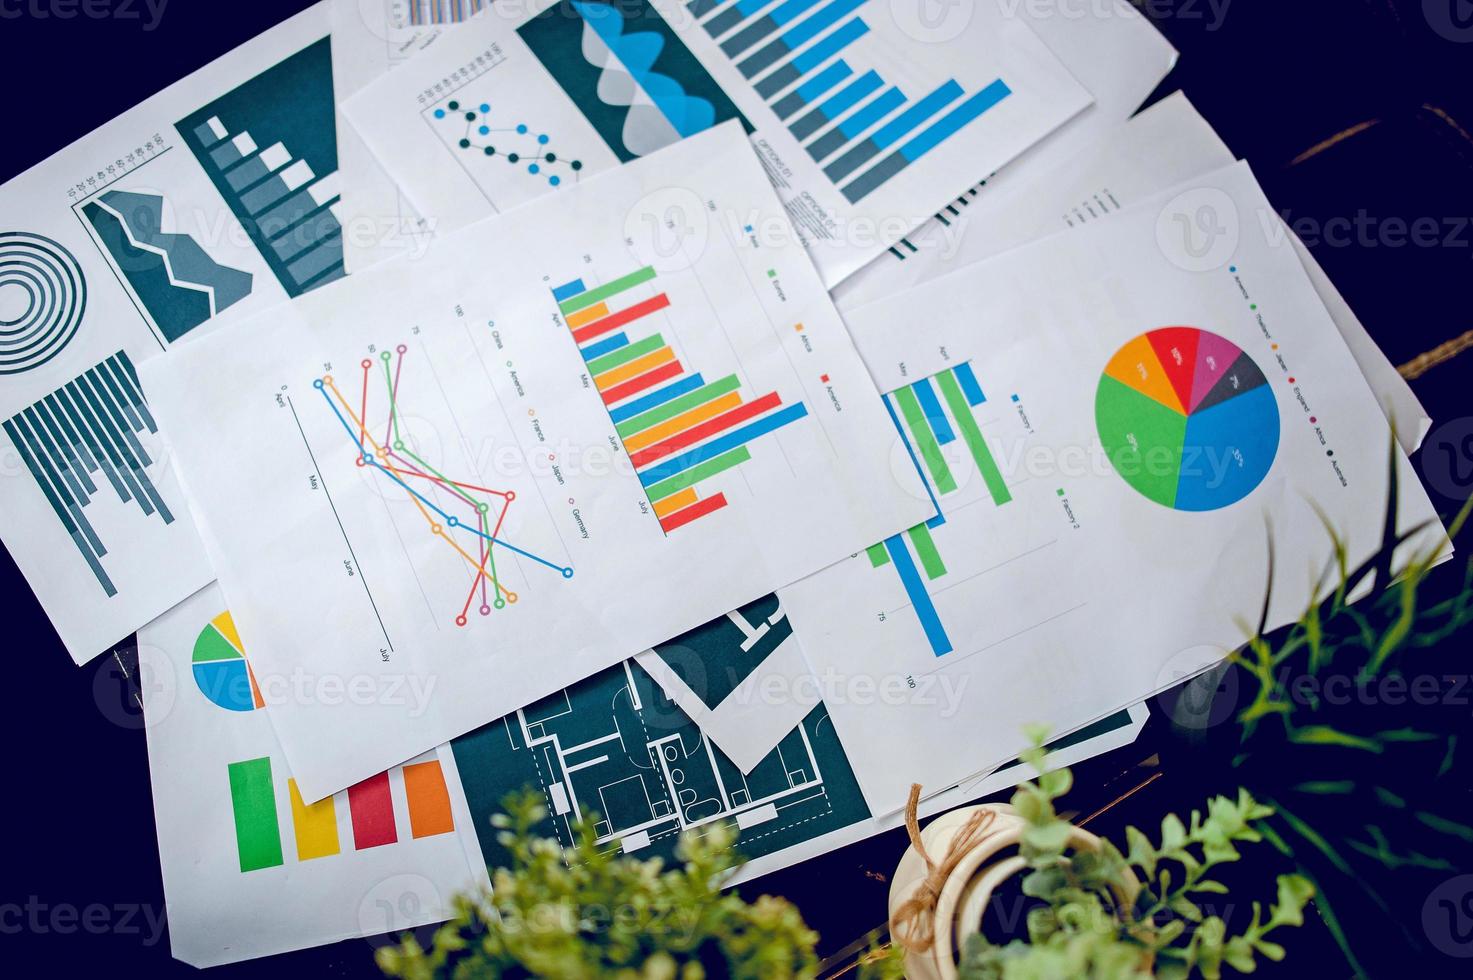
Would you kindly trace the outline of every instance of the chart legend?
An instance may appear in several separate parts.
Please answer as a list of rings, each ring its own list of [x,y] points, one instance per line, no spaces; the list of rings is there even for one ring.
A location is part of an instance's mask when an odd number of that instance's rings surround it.
[[[777,392],[745,397],[739,375],[730,374],[710,380],[684,365],[669,341],[649,325],[671,302],[658,287],[656,269],[647,265],[601,285],[590,286],[578,278],[553,289],[553,295],[663,530],[670,532],[729,505],[724,492],[702,494],[697,487],[751,459],[751,442],[808,415],[803,402],[785,406]]]

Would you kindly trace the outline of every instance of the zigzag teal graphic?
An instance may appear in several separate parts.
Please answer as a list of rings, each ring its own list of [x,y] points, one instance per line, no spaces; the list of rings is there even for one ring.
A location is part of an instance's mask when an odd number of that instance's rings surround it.
[[[82,208],[120,272],[127,279],[163,334],[172,341],[252,293],[253,275],[215,262],[194,239],[187,235],[162,231],[164,199],[158,195],[123,191],[108,191]]]

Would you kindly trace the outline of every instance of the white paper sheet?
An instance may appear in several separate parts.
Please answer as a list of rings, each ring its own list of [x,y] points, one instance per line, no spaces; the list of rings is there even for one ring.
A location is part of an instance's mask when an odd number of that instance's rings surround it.
[[[433,44],[444,32],[489,7],[489,0],[331,0],[334,91],[339,108],[353,94]],[[343,186],[344,261],[350,273],[401,253],[419,254],[434,234],[429,222],[417,213],[339,111],[337,137]]]
[[[1210,665],[1241,643],[1264,598],[1270,534],[1277,557],[1269,628],[1300,615],[1332,553],[1317,507],[1343,537],[1353,564],[1378,547],[1387,485],[1388,428],[1369,389],[1247,166],[1239,164],[1072,232],[1051,237],[850,314],[850,329],[900,419],[940,504],[941,518],[779,592],[816,672],[866,677],[914,691],[913,697],[829,706],[872,808],[882,814],[902,805],[911,780],[940,786],[965,777],[972,762],[934,748],[963,743],[983,758],[1015,756],[1030,721],[1071,728],[1166,687]],[[1405,457],[1398,454],[1402,527],[1436,518]],[[1439,526],[1414,542],[1419,548],[1447,544]]]
[[[794,633],[775,594],[727,614],[724,630],[707,627],[673,639],[641,655],[636,659],[667,695],[744,774],[750,771],[796,728],[819,700],[817,686],[806,683],[810,673],[798,637]]]
[[[760,596],[934,512],[912,468],[905,464],[874,386],[800,245],[779,233],[770,243],[747,228],[782,223],[781,207],[734,124],[710,131],[502,218],[436,241],[422,260],[387,262],[263,318],[188,345],[147,373],[216,568],[245,640],[259,649],[258,678],[285,687],[273,720],[303,789],[315,799]]]
[[[1031,10],[992,2],[956,7],[931,24],[918,7],[870,0],[791,0],[769,11],[757,0],[719,8],[715,0],[650,0],[618,6],[592,0],[534,0],[530,4],[499,7],[347,102],[346,113],[384,166],[422,213],[447,230],[580,180],[723,120],[739,117],[827,284],[834,285],[891,246],[970,183],[1000,167],[1089,105],[1091,98],[1033,32]]]
[[[151,779],[173,956],[200,968],[353,938],[412,928],[450,917],[450,898],[486,880],[459,780],[447,777],[434,753],[408,762],[311,808],[305,807],[254,684],[221,592],[211,585],[139,632],[139,653]]]
[[[832,291],[836,304],[842,312],[893,294],[982,257],[982,249],[993,248],[1016,229],[1017,212],[1043,213],[1056,222],[1060,215],[1038,204],[1052,197],[1053,181],[1081,159],[1094,157],[1098,143],[1115,134],[1141,106],[1177,62],[1177,52],[1146,18],[1125,0],[1107,0],[1103,3],[1041,7],[1031,23],[1038,36],[1094,97],[1094,104],[997,173],[969,190]],[[1167,145],[1165,162],[1143,153],[1141,159],[1153,173],[1170,172],[1174,150]],[[1146,138],[1150,123],[1135,127],[1140,138]],[[1091,193],[1106,185],[1111,192],[1124,191],[1103,181]],[[1035,236],[1029,234],[1012,240],[1017,245]]]
[[[0,534],[75,660],[83,663],[208,583],[213,578],[146,404],[132,377],[133,367],[182,340],[259,311],[341,273],[327,4],[316,5],[118,117],[0,188],[7,232],[0,236],[0,319],[23,324],[0,343],[0,453],[10,474],[0,508]]]
[[[1231,152],[1181,92],[1173,94],[1086,144],[1073,136],[1099,105],[1019,161],[1007,174],[1021,173],[1013,183],[989,181],[984,195],[969,199],[967,209],[906,238],[917,251],[900,246],[833,290],[836,305],[844,312],[935,279],[1048,234],[1113,213],[1153,193],[1232,162]],[[1387,416],[1395,425],[1403,450],[1413,453],[1430,427],[1431,420],[1405,380],[1390,363],[1315,260],[1284,225],[1284,230]],[[1062,143],[1071,149],[1055,167],[1021,167],[1056,159],[1044,150]]]

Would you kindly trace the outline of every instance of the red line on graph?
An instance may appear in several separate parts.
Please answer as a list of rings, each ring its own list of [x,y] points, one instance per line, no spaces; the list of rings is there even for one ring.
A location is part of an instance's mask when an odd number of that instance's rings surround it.
[[[683,373],[684,369],[678,360],[653,369],[628,381],[600,393],[606,405],[611,405],[663,381]]]
[[[727,506],[727,500],[721,492],[716,495],[706,498],[668,515],[659,521],[666,532],[672,531],[705,515]]]
[[[780,397],[775,391],[667,438],[663,441],[631,455],[631,463],[637,469],[656,461],[779,405]]]
[[[616,329],[644,316],[669,306],[670,302],[665,294],[662,293],[572,331],[576,343],[580,345],[589,340]]]

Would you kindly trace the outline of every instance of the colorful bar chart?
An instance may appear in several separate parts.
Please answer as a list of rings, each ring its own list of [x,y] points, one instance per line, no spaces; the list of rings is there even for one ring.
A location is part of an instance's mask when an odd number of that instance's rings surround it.
[[[785,406],[774,391],[752,398],[743,397],[739,376],[732,374],[708,382],[700,373],[689,371],[663,333],[648,328],[654,315],[671,307],[668,295],[658,289],[656,269],[645,266],[598,286],[576,279],[551,290],[663,530],[668,533],[729,505],[724,492],[701,495],[696,486],[752,459],[749,443],[808,415],[803,402]]]
[[[737,68],[799,141],[851,204],[860,201],[1007,98],[1012,90],[1000,77],[971,93],[955,79],[942,80],[913,101],[899,85],[888,84],[879,72],[850,66],[857,59],[851,46],[871,30],[858,13],[869,0],[784,0],[772,7],[771,0],[741,0],[726,6],[706,0],[692,0],[686,7]]]
[[[157,427],[145,401],[132,363],[121,350],[3,422],[3,427],[40,491],[107,596],[117,595],[117,589],[101,563],[108,551],[84,512],[99,491],[102,479],[93,480],[99,473],[123,504],[135,502],[146,518],[156,516],[166,525],[175,519],[149,475],[154,461],[136,437],[142,432],[157,433]]]
[[[334,856],[342,852],[339,824],[340,807],[346,798],[354,850],[364,850],[400,842],[395,812],[395,783],[389,771],[370,778],[341,793],[309,805],[303,799],[294,778],[285,779],[296,860],[300,862]],[[283,866],[286,862],[272,761],[270,756],[230,763],[227,768],[240,869],[242,873]],[[422,839],[454,832],[455,827],[448,788],[438,759],[399,766],[412,839]]]
[[[931,532],[945,524],[944,508],[949,498],[965,489],[945,449],[960,439],[989,499],[998,507],[1011,502],[1012,495],[978,422],[975,410],[986,403],[984,392],[969,362],[885,395],[886,406],[938,512],[936,517],[868,548],[866,554],[874,568],[893,565],[935,656],[943,656],[954,649],[926,584],[945,577],[948,570]]]

